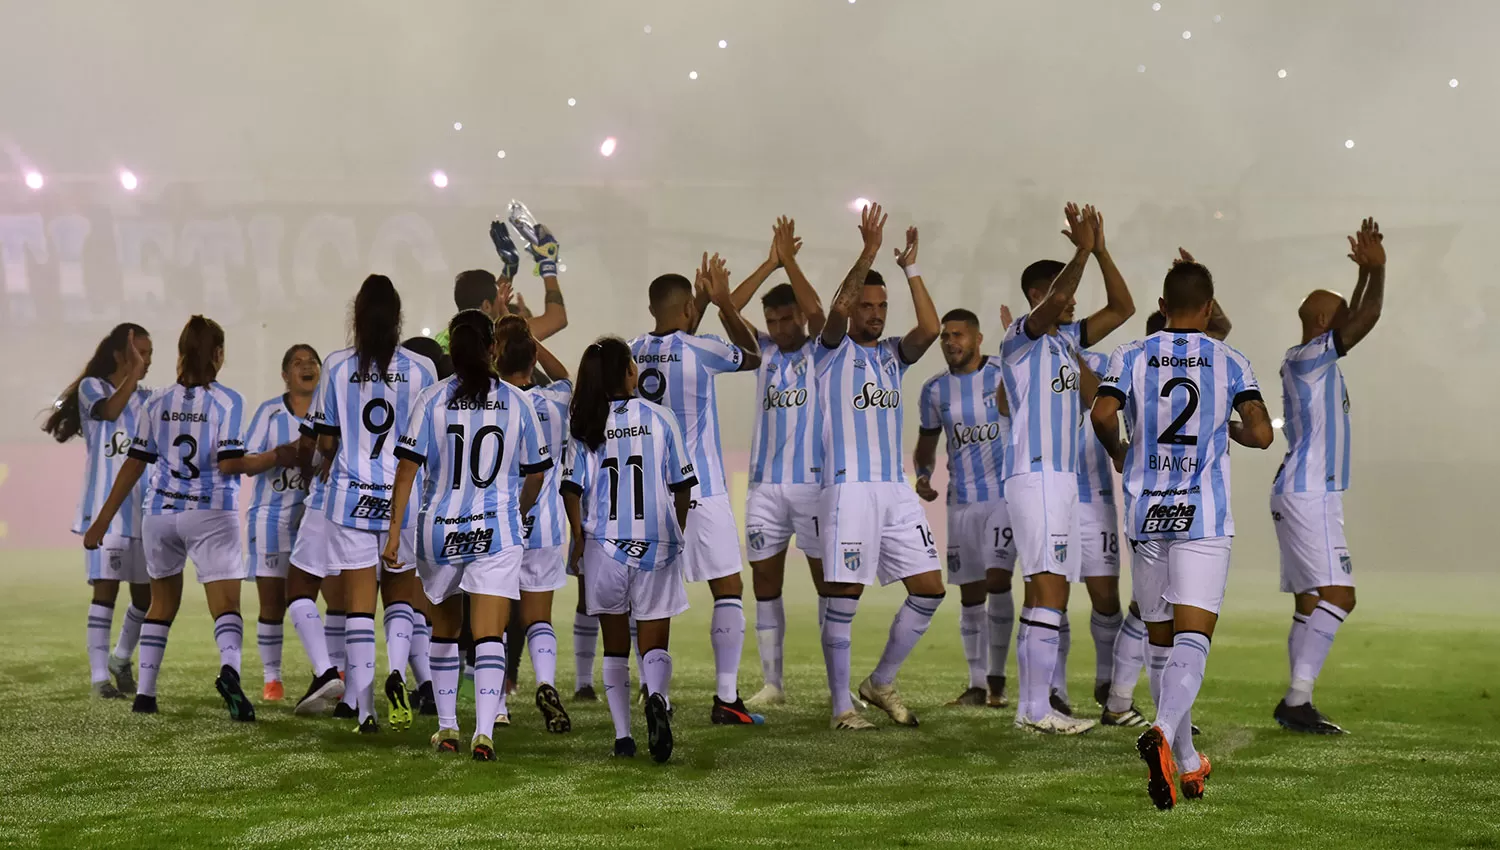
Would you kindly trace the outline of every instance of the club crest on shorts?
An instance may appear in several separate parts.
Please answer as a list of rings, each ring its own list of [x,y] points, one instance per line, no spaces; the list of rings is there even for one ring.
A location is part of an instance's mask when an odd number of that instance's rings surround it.
[[[758,551],[765,548],[765,535],[763,531],[758,529],[748,531],[747,536],[750,548]]]
[[[1053,535],[1052,542],[1053,557],[1056,562],[1060,564],[1067,562],[1068,546],[1068,540],[1066,535]]]
[[[960,549],[957,547],[948,547],[946,555],[946,559],[947,567],[950,572],[957,572],[960,568]]]
[[[859,571],[861,564],[861,554],[859,549],[845,549],[843,555],[843,561],[845,568],[851,571]]]
[[[1348,575],[1352,573],[1352,560],[1349,554],[1345,551],[1338,554],[1340,568],[1344,574]]]

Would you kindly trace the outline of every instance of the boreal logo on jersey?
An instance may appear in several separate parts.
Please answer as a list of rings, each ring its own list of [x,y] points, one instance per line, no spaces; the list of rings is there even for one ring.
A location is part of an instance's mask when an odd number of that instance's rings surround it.
[[[494,528],[479,528],[466,531],[446,531],[440,556],[446,558],[471,555],[480,555],[490,552],[493,542]]]
[[[349,516],[352,519],[388,520],[391,516],[391,500],[369,495],[361,495],[355,505],[351,510]]]
[[[1145,534],[1184,533],[1191,531],[1197,515],[1198,506],[1190,504],[1166,504],[1158,503],[1148,507],[1139,532]]]

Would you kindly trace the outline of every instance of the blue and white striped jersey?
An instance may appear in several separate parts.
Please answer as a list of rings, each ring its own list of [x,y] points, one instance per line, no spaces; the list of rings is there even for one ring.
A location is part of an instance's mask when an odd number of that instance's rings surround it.
[[[739,348],[714,335],[694,335],[679,331],[664,335],[646,334],[631,341],[630,347],[638,368],[638,396],[671,409],[687,440],[686,447],[698,474],[697,497],[707,497],[727,492],[723,462],[714,379],[717,374],[738,371],[744,356]]]
[[[867,348],[846,336],[831,350],[819,340],[815,354],[819,397],[826,412],[822,422],[823,486],[849,482],[905,482],[902,449],[901,380],[909,366],[900,352],[900,337],[888,337]]]
[[[192,509],[236,510],[240,476],[219,473],[218,462],[244,456],[242,398],[238,393],[216,382],[204,387],[188,387],[178,384],[155,391],[146,404],[128,455],[147,464],[149,480],[143,506],[144,515],[156,515]]]
[[[416,551],[420,561],[439,564],[466,563],[486,554],[524,545],[520,493],[525,476],[551,468],[552,457],[528,393],[496,378],[482,401],[453,398],[459,383],[456,375],[427,388],[412,402],[410,414],[396,441],[395,456],[418,464],[425,472],[416,524]]]
[[[315,471],[307,485],[308,492],[304,502],[304,514],[309,511],[326,512],[327,494],[327,485],[316,472],[322,465],[322,455],[315,449],[312,456],[311,469]],[[298,437],[307,436],[316,441],[317,436],[316,427],[313,418],[319,395],[316,390],[308,414],[298,423]]]
[[[1108,453],[1097,438],[1090,417],[1086,412],[1082,415],[1078,439],[1079,443],[1078,474],[1080,503],[1089,504],[1096,501],[1106,504],[1113,504],[1113,465]],[[1083,349],[1080,354],[1089,369],[1102,379],[1108,370],[1109,356],[1102,353]]]
[[[409,419],[416,396],[436,381],[435,368],[429,359],[398,345],[384,374],[361,371],[358,354],[353,348],[342,349],[327,357],[313,405],[313,417],[318,433],[339,436],[339,443],[327,485],[327,514],[331,522],[351,528],[372,531],[386,530],[390,519],[390,501],[396,464],[393,431]]]
[[[1230,499],[1231,489],[1228,424],[1236,405],[1262,399],[1250,362],[1235,349],[1200,332],[1168,329],[1119,347],[1112,355],[1098,393],[1119,399],[1134,438],[1127,449],[1123,480],[1126,535],[1131,539],[1195,539],[1234,536]]]
[[[290,552],[307,493],[307,487],[300,469],[280,467],[274,467],[256,476],[248,516],[248,538],[256,555]],[[299,421],[286,404],[286,397],[282,395],[268,400],[260,405],[252,417],[245,441],[245,453],[254,454],[270,451],[297,438]]]
[[[77,391],[82,433],[86,449],[86,461],[83,487],[72,531],[83,534],[107,499],[139,427],[139,418],[152,391],[138,386],[119,416],[113,421],[100,419],[94,416],[95,407],[110,398],[116,388],[106,380],[99,378],[83,378]],[[143,495],[146,489],[146,480],[145,475],[122,505],[109,527],[108,534],[136,538],[141,536],[140,520]]]
[[[693,464],[674,414],[665,407],[640,399],[615,400],[606,423],[605,440],[596,450],[573,438],[568,447],[568,465],[563,474],[562,488],[580,494],[585,538],[599,541],[614,560],[646,572],[671,562],[681,551],[684,538],[677,519],[673,492],[698,485]]]
[[[750,465],[750,482],[786,484],[818,483],[821,464],[821,437],[817,423],[817,386],[814,352],[820,345],[816,338],[811,338],[795,351],[783,352],[768,334],[759,336],[761,363],[757,371],[759,410],[754,427]]]
[[[1343,491],[1350,485],[1351,437],[1347,386],[1337,361],[1345,352],[1337,331],[1329,331],[1304,344],[1289,349],[1281,367],[1284,427],[1283,432],[1289,444],[1287,453],[1273,483],[1273,493]]]
[[[566,448],[569,440],[568,419],[573,387],[571,380],[564,379],[542,386],[530,386],[526,391],[531,400],[543,433],[543,439],[555,455],[553,467],[548,470],[541,494],[531,513],[525,517],[525,541],[527,549],[543,549],[562,545],[566,542],[567,520],[562,504],[560,490],[562,467],[566,462]]]
[[[923,385],[920,397],[920,430],[924,434],[944,433],[948,458],[949,481],[946,502],[950,505],[1004,500],[1003,473],[1005,447],[1009,440],[1010,419],[1000,413],[997,396],[1001,390],[1002,368],[997,358],[984,357],[975,371],[961,375],[948,371],[934,376]]]
[[[1080,380],[1076,366],[1076,355],[1083,339],[1084,322],[1061,325],[1056,333],[1033,339],[1026,328],[1024,314],[1008,328],[1001,345],[1005,387],[1011,415],[1010,444],[1006,453],[1005,478],[1028,472],[1053,471],[1072,474],[1077,472],[1079,423],[1081,417]]]

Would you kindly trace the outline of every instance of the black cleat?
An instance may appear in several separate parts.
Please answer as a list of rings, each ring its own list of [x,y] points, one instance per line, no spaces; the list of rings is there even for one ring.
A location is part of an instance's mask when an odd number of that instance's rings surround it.
[[[1052,709],[1056,712],[1066,717],[1073,717],[1073,708],[1060,694],[1055,688],[1051,692],[1049,701]]]
[[[988,695],[985,703],[987,707],[996,708],[1001,708],[1009,706],[1009,701],[1005,694],[1006,678],[1003,674],[999,676],[987,676]]]
[[[571,730],[571,721],[561,701],[560,695],[553,685],[547,684],[538,685],[535,695],[535,702],[543,717],[548,732],[559,734],[566,733]]]
[[[1196,724],[1192,724],[1190,728],[1191,733],[1194,737],[1198,736],[1201,732],[1201,730]]]
[[[335,705],[331,716],[335,719],[345,720],[350,719],[358,719],[358,712],[353,706],[346,702],[340,701]]]
[[[750,713],[738,695],[733,703],[723,701],[715,695],[711,715],[711,723],[715,725],[759,725],[764,723],[764,715]]]
[[[1279,725],[1290,731],[1307,734],[1337,735],[1345,734],[1345,730],[1328,720],[1310,702],[1297,706],[1288,706],[1283,698],[1273,713],[1273,717]]]
[[[471,756],[473,761],[480,762],[493,762],[497,760],[492,739],[486,736],[475,736],[471,746]]]
[[[404,681],[399,671],[392,671],[385,682],[384,689],[388,702],[388,721],[392,729],[399,731],[408,728],[412,721],[413,713],[407,698],[407,692]]]
[[[437,716],[437,709],[432,685],[430,681],[421,684],[417,689],[410,694],[410,704],[413,711],[420,716]]]
[[[1111,683],[1108,681],[1096,681],[1093,692],[1093,696],[1099,707],[1103,708],[1107,705]]]
[[[380,727],[372,714],[361,722],[355,731],[362,735],[373,735],[380,733]]]
[[[336,668],[331,667],[316,677],[310,685],[306,693],[298,702],[294,710],[295,715],[321,715],[327,711],[331,703],[344,695],[344,681],[340,677]]]
[[[673,737],[670,725],[670,715],[665,699],[659,694],[650,694],[646,700],[645,713],[648,730],[648,749],[653,759],[659,763],[664,763],[670,758],[673,748]]]
[[[958,706],[981,707],[986,706],[988,692],[985,688],[975,687],[970,687],[953,700],[947,703],[948,706]]]
[[[635,740],[631,737],[617,738],[614,743],[613,753],[613,757],[622,758],[634,758],[637,750]]]
[[[228,665],[223,665],[214,685],[225,701],[231,719],[240,722],[252,722],[256,719],[254,708],[242,690],[238,672]]]
[[[577,689],[573,697],[574,702],[590,701],[597,702],[599,698],[593,686],[587,685]]]
[[[132,710],[133,713],[149,714],[154,714],[158,713],[157,696],[137,693],[133,701]]]

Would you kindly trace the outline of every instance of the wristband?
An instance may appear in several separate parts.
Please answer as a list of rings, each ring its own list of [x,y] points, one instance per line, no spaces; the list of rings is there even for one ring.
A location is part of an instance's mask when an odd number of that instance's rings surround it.
[[[930,479],[934,472],[933,468],[918,467],[914,470],[919,478],[926,478]]]
[[[907,279],[909,280],[915,277],[919,277],[921,273],[916,263],[912,263],[903,269],[903,270]]]

